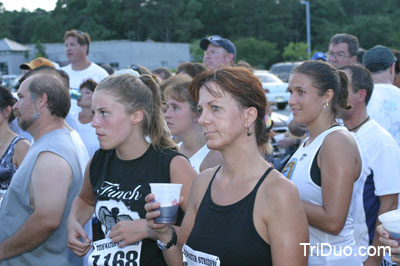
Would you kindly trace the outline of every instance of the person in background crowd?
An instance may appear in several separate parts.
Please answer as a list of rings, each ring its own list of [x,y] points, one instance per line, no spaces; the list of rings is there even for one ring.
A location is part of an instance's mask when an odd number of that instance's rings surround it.
[[[203,38],[200,42],[200,48],[205,51],[204,53],[203,62],[208,69],[215,70],[221,67],[227,66],[231,66],[234,64],[236,57],[236,48],[234,44],[228,39],[223,38],[218,35],[214,35],[207,38]]]
[[[104,69],[105,69],[108,74],[111,75],[115,73],[115,71],[113,67],[111,65],[107,64],[101,64],[98,66],[100,66]]]
[[[144,208],[145,201],[144,196],[150,193],[149,183],[177,183],[182,184],[182,194],[187,200],[192,181],[196,174],[185,157],[176,151],[177,147],[168,134],[161,110],[161,98],[158,85],[150,75],[143,75],[139,77],[128,74],[118,74],[106,78],[97,86],[92,99],[92,109],[94,113],[92,125],[96,130],[101,147],[89,162],[86,168],[85,179],[79,195],[74,201],[68,222],[69,239],[68,246],[76,255],[81,256],[87,253],[93,244],[81,226],[91,218],[94,211],[104,233],[103,238],[93,243],[95,249],[89,256],[90,263],[95,264],[110,258],[109,265],[114,265],[120,258],[124,258],[134,264],[160,266],[165,264],[161,250],[157,247],[154,234],[147,227]],[[150,136],[151,144],[145,139]],[[183,212],[177,221],[181,221]],[[183,211],[187,208],[184,202]],[[105,248],[95,248],[99,245]]]
[[[21,164],[30,146],[29,142],[15,133],[10,129],[9,124],[13,121],[15,117],[13,113],[12,108],[16,101],[9,90],[1,86],[0,87],[0,189],[3,193],[7,190],[13,176],[17,169]],[[4,195],[0,195],[1,198]]]
[[[358,38],[350,34],[340,33],[334,35],[331,39],[329,44],[329,48],[327,54],[327,62],[334,66],[335,68],[339,68],[343,66],[356,64],[357,60],[357,54],[359,46]]]
[[[325,62],[327,61],[327,59],[326,55],[322,52],[317,52],[312,56],[312,60],[321,60]]]
[[[394,85],[399,88],[400,88],[400,50],[394,49],[392,49],[392,51],[396,58],[395,67],[395,75],[393,85]]]
[[[133,64],[129,66],[129,68],[139,73],[139,75],[143,75],[145,74],[149,75],[153,76],[152,75],[151,71],[147,68],[141,65]]]
[[[357,52],[357,62],[355,63],[362,65],[363,65],[363,57],[365,53],[365,49],[364,49],[360,47]]]
[[[267,143],[268,137],[264,119],[267,106],[267,101],[261,83],[253,73],[243,67],[227,67],[201,73],[194,78],[190,88],[191,94],[197,104],[200,115],[198,122],[203,128],[208,148],[221,151],[223,158],[222,165],[204,170],[193,183],[186,214],[179,232],[179,241],[167,249],[163,251],[168,265],[182,265],[182,248],[189,265],[196,265],[197,258],[206,258],[209,265],[233,266],[240,265],[261,265],[288,266],[307,265],[307,255],[300,243],[308,243],[307,221],[296,187],[287,180],[266,161],[259,151],[259,147]],[[155,196],[151,194],[146,197],[146,206],[148,226],[156,232],[159,240],[165,243],[171,240],[174,231],[172,226],[164,224],[155,224],[154,219],[159,216],[159,211],[154,211],[160,206],[158,202],[153,202]]]
[[[21,68],[22,72],[23,75],[32,70],[36,68],[44,65],[53,68],[55,68],[54,64],[49,60],[46,58],[42,57],[38,57],[33,60],[20,65],[20,70]]]
[[[78,121],[76,130],[79,134],[85,145],[89,154],[89,157],[92,157],[99,148],[99,143],[96,135],[95,130],[91,125],[92,120],[94,115],[91,108],[92,104],[92,97],[97,85],[95,81],[91,79],[88,79],[81,84],[79,88],[82,96],[77,102],[78,106],[83,109],[78,114],[77,122]]]
[[[390,133],[368,116],[366,108],[372,93],[374,85],[371,75],[367,69],[360,65],[352,65],[339,68],[345,71],[349,79],[349,84],[348,88],[349,94],[349,102],[351,109],[342,111],[340,115],[345,125],[354,135],[359,145],[362,162],[362,174],[355,184],[355,188],[362,197],[357,198],[359,203],[355,204],[354,225],[356,243],[360,246],[367,248],[370,244],[378,248],[380,244],[375,228],[379,224],[378,215],[396,209],[398,204],[398,195],[400,191],[400,149]],[[380,265],[382,258],[382,254],[373,256],[365,256],[365,260],[364,265]]]
[[[197,110],[197,105],[191,97],[190,95],[189,88],[192,78],[186,75],[178,75],[170,78],[170,82],[164,92],[164,98],[167,99],[167,103],[166,110],[164,114],[165,119],[172,136],[177,138],[181,141],[178,144],[180,152],[186,156],[197,173],[198,173],[205,169],[213,167],[221,163],[222,159],[220,153],[215,151],[210,151],[207,146],[202,127],[198,123],[198,119],[200,115]]]
[[[33,70],[39,68],[46,68],[44,67],[51,68],[55,68],[55,64],[46,58],[42,57],[38,57],[38,58],[20,65],[20,69],[22,70],[23,75],[24,75]],[[18,126],[17,120],[16,121],[15,119],[11,125],[12,130],[22,137],[26,138],[28,141],[32,142],[33,138],[28,132],[21,130]],[[21,82],[18,82],[17,89],[16,87],[17,90]]]
[[[240,67],[244,67],[251,71],[253,71],[253,67],[247,62],[243,60],[239,60],[236,65],[236,66]]]
[[[160,68],[153,69],[152,73],[153,75],[157,75],[162,81],[167,79],[171,77],[172,76],[172,72],[166,67],[158,67]]]
[[[357,195],[353,194],[354,183],[360,176],[362,163],[356,141],[347,129],[335,122],[340,108],[348,109],[347,99],[348,95],[346,74],[327,63],[317,60],[311,60],[303,63],[295,68],[289,78],[290,106],[296,123],[304,123],[307,127],[309,135],[290,159],[282,172],[286,177],[295,183],[299,191],[308,220],[310,236],[310,253],[308,262],[310,266],[321,265],[341,266],[346,265],[361,265],[360,257],[329,253],[329,247],[338,249],[344,246],[351,247],[355,255],[357,253],[353,233],[353,209]],[[321,243],[330,243],[322,247]]]
[[[206,70],[207,70],[207,68],[204,64],[200,63],[185,62],[187,63],[182,63],[178,65],[177,71],[176,73],[177,75],[182,74],[186,74],[192,77],[193,78],[198,74]]]
[[[19,100],[13,107],[16,117],[21,128],[28,131],[34,138],[34,142],[13,177],[11,184],[4,197],[0,211],[0,265],[72,265],[70,259],[67,247],[67,231],[66,224],[72,201],[78,193],[83,179],[83,173],[80,163],[83,159],[77,148],[84,144],[72,135],[73,131],[66,127],[64,119],[67,115],[70,107],[69,89],[57,70],[50,68],[37,71],[33,70],[25,75],[18,91]]]
[[[391,261],[394,263],[400,263],[400,248],[398,240],[392,239],[389,237],[389,233],[385,230],[382,224],[381,224],[377,226],[377,231],[379,236],[379,240],[385,245],[390,247],[391,249]],[[382,266],[386,266],[393,265],[388,263],[384,264],[383,262]]]
[[[374,88],[369,102],[367,106],[367,111],[368,115],[389,132],[400,146],[400,89],[393,85],[395,74],[395,66],[396,58],[391,50],[385,46],[377,45],[366,52],[363,58],[364,66],[371,72],[374,84]]]
[[[103,79],[108,76],[108,73],[100,66],[90,61],[88,57],[90,42],[90,37],[88,33],[72,29],[73,30],[66,31],[64,35],[64,43],[66,56],[70,64],[61,68],[63,70],[69,75],[69,84],[72,92],[79,92],[79,86],[86,80],[90,78],[91,79],[98,83]],[[77,121],[72,117],[77,117],[76,114],[81,110],[77,105],[77,99],[72,99],[70,112],[66,120],[69,125],[76,130],[76,125]]]

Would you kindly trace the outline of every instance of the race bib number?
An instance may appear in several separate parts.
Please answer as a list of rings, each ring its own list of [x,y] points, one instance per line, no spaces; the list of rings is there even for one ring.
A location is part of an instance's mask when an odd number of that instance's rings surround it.
[[[183,247],[183,254],[186,259],[188,266],[205,266],[203,265],[212,266],[220,266],[220,262],[219,257],[209,254],[191,249],[190,247],[185,244]]]
[[[140,258],[142,242],[140,241],[124,247],[119,249],[118,243],[113,243],[110,238],[100,240],[93,242],[93,252],[89,255],[88,262],[89,266],[140,266]]]

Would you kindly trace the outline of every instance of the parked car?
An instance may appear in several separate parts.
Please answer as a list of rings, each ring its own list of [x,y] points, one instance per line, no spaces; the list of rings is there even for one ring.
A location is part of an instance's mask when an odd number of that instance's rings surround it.
[[[287,82],[288,82],[289,77],[291,72],[294,68],[304,62],[282,62],[280,63],[276,63],[272,65],[269,71],[270,73],[274,74],[279,77],[282,81]]]
[[[6,88],[12,90],[12,88],[16,86],[19,77],[16,75],[3,75],[2,77],[2,81],[1,85]]]
[[[267,98],[269,103],[275,104],[281,110],[286,108],[290,95],[287,89],[289,85],[278,78],[278,77],[271,73],[265,70],[254,70],[254,74],[259,78],[266,93]]]

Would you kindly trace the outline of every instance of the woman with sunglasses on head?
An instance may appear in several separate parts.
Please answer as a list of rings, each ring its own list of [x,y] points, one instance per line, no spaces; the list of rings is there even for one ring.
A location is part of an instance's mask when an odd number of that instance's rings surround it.
[[[81,226],[91,218],[94,211],[104,233],[104,238],[93,243],[94,250],[89,256],[89,265],[112,265],[120,263],[125,263],[131,265],[165,265],[162,254],[155,242],[155,234],[147,227],[144,208],[145,197],[150,191],[149,183],[177,183],[182,184],[182,195],[188,196],[192,180],[196,174],[185,157],[176,151],[176,145],[169,137],[161,110],[161,98],[158,86],[150,75],[144,75],[138,77],[128,74],[122,74],[109,76],[97,86],[92,99],[92,109],[94,113],[92,124],[96,131],[101,147],[94,155],[87,165],[83,184],[80,194],[74,201],[69,218],[68,225],[69,237],[68,246],[77,256],[84,256],[91,248],[91,241]],[[186,200],[180,212],[181,218],[186,207]],[[147,142],[146,137],[150,137],[151,143]]]
[[[16,101],[9,90],[1,86],[0,87],[0,191],[4,191],[7,190],[13,175],[23,160],[30,146],[29,142],[12,131],[9,126],[15,117],[12,108]]]
[[[216,151],[211,151],[208,149],[201,125],[198,124],[198,120],[200,115],[197,109],[197,105],[190,96],[189,88],[192,78],[186,75],[177,75],[169,78],[169,82],[164,92],[164,96],[167,100],[166,110],[164,114],[167,124],[172,136],[180,140],[178,144],[180,152],[189,158],[190,163],[197,173],[198,173],[205,169],[216,166],[222,162],[221,154]]]
[[[264,119],[267,106],[267,102],[264,91],[258,78],[247,69],[239,67],[229,67],[207,71],[195,76],[190,88],[191,94],[197,104],[200,115],[198,122],[203,128],[208,148],[221,151],[223,160],[220,166],[204,170],[193,183],[186,213],[178,235],[178,243],[163,251],[168,265],[182,265],[182,248],[189,265],[201,265],[206,262],[210,265],[267,265],[282,266],[307,264],[307,255],[300,243],[308,242],[307,220],[295,186],[271,166],[260,153],[259,146],[265,145],[268,140]],[[154,194],[146,196],[146,206],[148,226],[156,232],[158,239],[166,244],[174,234],[171,226],[155,223],[154,219],[161,214],[156,209],[160,206],[158,202],[153,202]]]
[[[347,129],[337,123],[336,118],[340,108],[349,109],[347,102],[348,93],[346,73],[322,61],[307,61],[294,69],[289,79],[289,90],[291,94],[289,102],[293,115],[293,121],[297,123],[304,123],[308,130],[309,136],[299,147],[282,171],[284,175],[297,185],[309,223],[310,243],[309,265],[330,265],[334,266],[361,265],[361,259],[357,254],[353,232],[353,198],[360,196],[353,192],[353,185],[360,175],[361,169],[361,160],[357,145],[353,137]],[[343,251],[344,248],[352,250],[352,256],[346,256]],[[333,249],[338,252],[329,252]]]

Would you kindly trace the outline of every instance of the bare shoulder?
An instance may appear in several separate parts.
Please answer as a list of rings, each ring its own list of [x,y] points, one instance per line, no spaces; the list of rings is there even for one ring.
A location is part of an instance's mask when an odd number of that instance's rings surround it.
[[[333,157],[336,161],[340,161],[347,160],[349,157],[354,158],[359,156],[358,146],[354,137],[347,131],[341,130],[337,130],[327,135],[322,144],[320,156],[329,157]]]
[[[265,180],[260,188],[265,200],[269,205],[273,205],[290,204],[294,201],[299,201],[299,196],[297,188],[293,183],[276,170],[272,170]]]
[[[350,132],[343,130],[337,130],[327,135],[324,140],[323,145],[323,146],[336,147],[344,148],[349,147],[357,147],[357,144],[354,137],[352,136]],[[337,151],[337,148],[333,149]]]
[[[217,170],[219,166],[215,166],[217,167],[209,168],[201,172],[194,180],[192,185],[191,196],[193,198],[196,210],[198,206],[203,198],[209,184],[214,174]]]
[[[187,167],[191,167],[189,162],[187,158],[181,155],[178,155],[173,157],[170,163],[170,167],[172,171],[175,167],[175,169],[179,169]]]
[[[52,179],[71,178],[72,174],[72,169],[68,162],[58,154],[48,151],[44,152],[41,152],[38,156],[35,166],[34,174],[38,174],[38,176],[51,178]],[[53,174],[58,173],[55,175]]]
[[[15,150],[17,152],[24,152],[25,150],[25,154],[30,147],[30,143],[27,140],[23,139],[21,140],[20,140],[16,143]]]
[[[200,166],[200,171],[202,171],[206,169],[214,167],[222,163],[223,158],[221,153],[218,151],[212,150],[211,149],[203,160]]]
[[[30,147],[30,143],[26,140],[22,139],[23,140],[20,140],[16,143],[15,148],[13,161],[15,165],[19,166],[22,162],[24,158]]]

